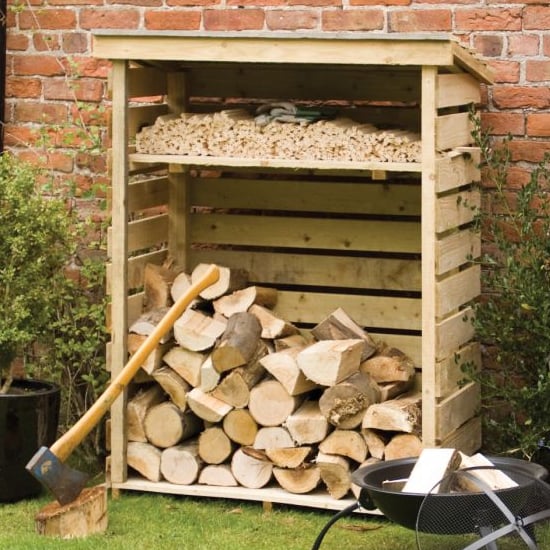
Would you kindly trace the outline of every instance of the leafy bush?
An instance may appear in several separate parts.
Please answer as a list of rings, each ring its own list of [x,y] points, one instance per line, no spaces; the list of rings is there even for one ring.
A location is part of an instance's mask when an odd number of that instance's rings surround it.
[[[494,147],[477,125],[474,134],[481,151],[482,167],[484,171],[483,206],[479,219],[484,241],[484,254],[482,258],[482,276],[483,298],[476,304],[474,325],[484,351],[484,368],[480,373],[469,373],[481,383],[482,392],[484,429],[484,447],[490,452],[515,454],[524,457],[531,457],[539,441],[550,434],[550,294],[550,204],[549,197],[550,171],[548,158],[533,169],[528,182],[516,189],[510,183],[511,156],[509,146],[510,137]]]

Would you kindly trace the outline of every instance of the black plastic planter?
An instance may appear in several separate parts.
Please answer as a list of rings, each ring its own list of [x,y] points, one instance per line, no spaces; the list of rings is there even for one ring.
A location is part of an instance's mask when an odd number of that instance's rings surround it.
[[[0,395],[0,502],[12,502],[40,494],[42,485],[30,474],[26,471],[25,466],[40,446],[50,446],[56,439],[59,416],[60,400],[60,388],[53,384],[36,380],[15,380],[11,388],[18,392]]]

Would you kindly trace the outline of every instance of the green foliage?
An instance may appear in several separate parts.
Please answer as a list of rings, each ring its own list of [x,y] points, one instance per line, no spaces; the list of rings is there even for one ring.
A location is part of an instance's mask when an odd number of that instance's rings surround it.
[[[0,157],[0,372],[4,375],[13,358],[25,348],[43,337],[55,313],[55,296],[52,292],[52,286],[63,273],[63,268],[73,252],[74,242],[70,214],[63,200],[44,197],[38,185],[40,174],[35,168],[4,152]]]
[[[528,182],[516,189],[509,185],[511,160],[508,138],[495,148],[477,125],[474,135],[482,153],[482,166],[485,171],[484,206],[479,219],[486,252],[482,258],[482,281],[484,298],[476,304],[474,326],[486,352],[486,367],[473,377],[481,382],[484,413],[484,443],[488,451],[501,453],[505,452],[530,457],[536,449],[538,441],[550,434],[550,296],[550,204],[549,200],[550,168],[547,158],[533,169]]]

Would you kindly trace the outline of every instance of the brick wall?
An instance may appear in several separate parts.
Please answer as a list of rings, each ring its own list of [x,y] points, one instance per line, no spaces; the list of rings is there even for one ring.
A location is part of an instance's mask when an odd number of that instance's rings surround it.
[[[512,151],[517,164],[513,174],[521,181],[532,162],[539,161],[550,148],[550,8],[549,0],[458,0],[451,2],[432,0],[58,0],[27,0],[11,4],[8,14],[7,91],[5,145],[49,165],[61,180],[71,180],[82,195],[94,182],[107,180],[104,156],[89,153],[98,142],[107,147],[107,115],[104,111],[108,62],[90,58],[91,29],[195,30],[218,31],[230,30],[275,31],[281,30],[318,31],[365,31],[394,33],[427,31],[452,33],[464,44],[478,51],[493,66],[497,82],[487,90],[487,106],[483,119],[496,136],[513,134]]]

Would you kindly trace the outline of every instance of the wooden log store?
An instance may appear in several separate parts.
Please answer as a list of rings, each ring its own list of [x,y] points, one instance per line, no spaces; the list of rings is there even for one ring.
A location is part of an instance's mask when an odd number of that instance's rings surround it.
[[[421,438],[423,447],[454,447],[468,454],[480,448],[479,389],[474,383],[462,385],[462,362],[480,363],[479,347],[474,340],[469,303],[480,294],[480,270],[474,259],[480,255],[480,239],[472,224],[479,201],[478,151],[472,145],[470,111],[481,102],[481,84],[491,83],[491,72],[474,54],[446,35],[350,34],[147,33],[98,31],[93,36],[93,56],[111,60],[112,136],[112,225],[109,236],[108,284],[111,297],[109,365],[114,376],[128,360],[128,329],[144,312],[144,278],[148,265],[165,265],[168,259],[189,275],[200,264],[214,263],[248,273],[248,285],[278,290],[272,314],[300,329],[310,329],[337,311],[342,311],[373,338],[401,351],[413,361],[421,397]],[[147,479],[128,466],[128,400],[141,389],[138,379],[110,410],[110,481],[112,488],[287,503],[340,510],[350,500],[334,498],[321,487],[309,494],[294,494],[271,484],[255,488]],[[205,422],[203,436],[215,442],[224,435],[216,422]],[[196,447],[184,451],[196,456]]]

